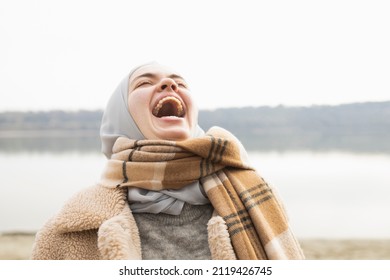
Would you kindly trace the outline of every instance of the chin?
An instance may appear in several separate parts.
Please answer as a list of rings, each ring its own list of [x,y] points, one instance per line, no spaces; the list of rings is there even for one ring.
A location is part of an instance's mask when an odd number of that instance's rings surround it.
[[[188,129],[180,128],[173,128],[169,129],[164,129],[163,131],[159,131],[156,135],[158,139],[176,141],[180,141],[189,139],[191,136],[191,134],[189,130]]]

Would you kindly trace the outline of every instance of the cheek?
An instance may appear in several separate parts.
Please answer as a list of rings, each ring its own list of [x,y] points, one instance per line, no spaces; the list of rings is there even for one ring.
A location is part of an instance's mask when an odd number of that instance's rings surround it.
[[[187,95],[183,95],[183,97],[182,97],[184,101],[187,105],[188,109],[190,110],[190,114],[195,117],[198,115],[198,109],[193,99],[190,94],[185,94]]]
[[[134,119],[136,116],[145,114],[145,111],[149,109],[149,100],[147,95],[140,92],[134,92],[129,95],[128,100],[128,109],[131,115],[132,115]]]

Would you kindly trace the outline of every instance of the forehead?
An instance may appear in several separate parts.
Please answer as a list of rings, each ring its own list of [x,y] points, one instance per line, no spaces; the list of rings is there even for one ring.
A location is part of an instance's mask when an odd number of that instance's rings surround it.
[[[152,74],[157,77],[167,77],[173,75],[181,76],[180,75],[180,74],[170,68],[169,67],[158,64],[147,64],[149,65],[142,66],[135,71],[131,76],[129,81],[131,82],[141,76],[145,74]]]

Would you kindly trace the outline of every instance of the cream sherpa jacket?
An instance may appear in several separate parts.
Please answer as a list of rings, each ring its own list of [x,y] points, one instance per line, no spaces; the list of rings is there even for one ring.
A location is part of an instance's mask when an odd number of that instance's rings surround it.
[[[126,199],[126,189],[118,188],[108,188],[100,186],[93,186],[77,194],[66,203],[60,212],[46,223],[44,227],[37,233],[32,254],[32,259],[41,259],[52,260],[56,259],[79,260],[107,259],[111,260],[128,259],[142,259],[140,238],[137,226]],[[208,241],[211,254],[213,259],[236,259],[230,240],[226,225],[221,216],[213,215],[208,224]]]

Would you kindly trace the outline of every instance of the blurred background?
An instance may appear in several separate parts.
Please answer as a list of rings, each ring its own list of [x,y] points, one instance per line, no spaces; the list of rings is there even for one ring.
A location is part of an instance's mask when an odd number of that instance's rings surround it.
[[[54,1],[0,0],[0,101],[0,259],[27,258],[35,232],[76,192],[98,181],[106,160],[100,151],[99,129],[102,113],[108,98],[122,78],[136,65],[155,60],[174,68],[187,79],[200,110],[199,123],[205,129],[217,124],[230,130],[243,142],[255,167],[267,181],[278,189],[286,206],[293,229],[300,240],[308,258],[353,259],[390,259],[390,220],[386,217],[390,210],[390,65],[390,17],[390,4],[385,1],[271,1],[151,1]]]

